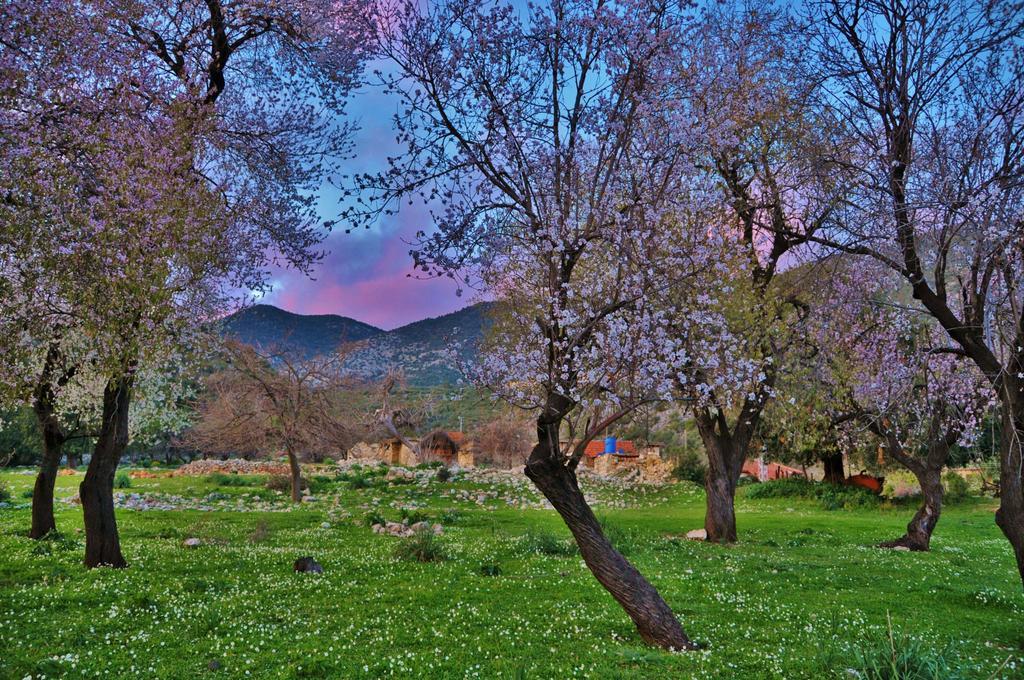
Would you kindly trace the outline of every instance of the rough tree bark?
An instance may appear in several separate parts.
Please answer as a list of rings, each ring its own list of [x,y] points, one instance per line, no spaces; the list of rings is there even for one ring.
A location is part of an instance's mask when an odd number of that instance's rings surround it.
[[[886,441],[890,456],[914,474],[922,490],[922,505],[907,526],[906,533],[900,538],[880,544],[883,548],[905,547],[915,551],[928,551],[932,534],[940,518],[943,500],[943,489],[941,481],[941,472],[948,459],[950,449],[959,437],[960,429],[954,426],[947,429],[942,428],[942,413],[945,409],[945,404],[939,404],[934,412],[928,434],[928,449],[925,458],[917,458],[906,452],[901,441],[888,427],[886,420],[874,420],[868,425],[873,432]]]
[[[88,567],[106,566],[121,568],[128,566],[121,552],[113,502],[113,484],[117,466],[128,443],[128,422],[132,380],[129,375],[111,380],[104,389],[102,419],[97,442],[84,479],[79,488],[85,524],[86,544],[84,564]]]
[[[1007,394],[1002,401],[1003,411],[1003,435],[1001,443],[1000,498],[1000,505],[995,515],[995,521],[1013,548],[1020,577],[1024,584],[1024,485],[1022,485],[1022,438],[1024,438],[1024,393],[1014,385],[1006,388]]]
[[[42,460],[33,490],[32,503],[32,522],[29,536],[34,539],[39,539],[56,529],[53,509],[54,487],[64,444],[67,438],[58,416],[53,380],[59,359],[60,350],[58,344],[52,344],[48,351],[40,379],[34,391],[33,407],[43,440],[43,453]]]
[[[297,503],[301,503],[302,499],[301,486],[302,486],[301,473],[301,469],[296,455],[292,449],[287,449],[287,455],[289,464],[291,483],[291,497],[293,502]]]
[[[537,441],[526,464],[525,473],[551,503],[573,534],[585,563],[597,579],[630,616],[642,638],[650,644],[668,649],[689,650],[698,648],[688,638],[676,616],[655,588],[609,542],[579,488],[574,467],[567,465],[559,447],[560,424],[574,404],[566,398],[555,395],[548,398],[548,404],[537,420]]]
[[[33,490],[32,503],[32,522],[29,536],[34,539],[40,539],[56,529],[53,506],[55,483],[60,463],[65,436],[59,424],[51,421],[56,421],[55,416],[42,416],[37,409],[36,413],[39,420],[43,441],[43,452],[42,459]]]
[[[930,547],[930,539],[940,517],[943,499],[943,488],[941,482],[941,466],[937,469],[924,465],[907,466],[916,477],[922,490],[922,504],[908,525],[905,534],[897,539],[881,543],[880,547],[887,548],[906,547],[913,551],[928,551]]]
[[[706,497],[706,511],[704,527],[707,541],[722,543],[732,543],[737,541],[737,534],[735,514],[735,494],[744,461],[748,452],[751,436],[760,416],[760,410],[749,403],[744,405],[734,430],[730,430],[725,418],[720,410],[713,414],[706,409],[698,409],[695,413],[695,418],[708,460],[708,466],[705,483]]]
[[[824,469],[824,474],[823,481],[833,484],[840,485],[844,484],[846,477],[845,473],[842,453],[833,453],[822,458]]]

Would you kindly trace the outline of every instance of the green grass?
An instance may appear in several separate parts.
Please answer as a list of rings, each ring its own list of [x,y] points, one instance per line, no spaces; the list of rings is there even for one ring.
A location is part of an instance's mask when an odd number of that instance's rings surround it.
[[[526,492],[460,482],[351,488],[344,480],[325,482],[314,503],[295,509],[280,500],[274,511],[117,511],[128,570],[84,570],[81,509],[58,502],[57,522],[62,534],[43,549],[25,536],[31,518],[22,492],[32,486],[33,476],[3,472],[14,505],[0,511],[0,678],[50,677],[373,678],[384,676],[446,678],[852,678],[848,670],[887,661],[892,640],[900,655],[966,678],[1020,678],[1024,664],[1024,597],[1007,544],[993,523],[991,500],[967,502],[945,508],[929,554],[882,551],[870,546],[898,535],[912,513],[911,506],[825,510],[816,499],[749,497],[745,487],[737,504],[741,544],[725,547],[687,541],[678,536],[702,524],[703,495],[691,485],[629,493],[586,487],[587,492],[635,507],[598,506],[599,518],[676,611],[690,636],[707,646],[698,653],[672,654],[646,647],[623,612],[594,579],[574,551],[532,549],[536,542],[566,541],[570,535],[552,510],[510,508],[503,500]],[[395,557],[401,539],[375,534],[365,525],[368,512],[399,522],[404,508],[445,523],[444,561],[422,562]],[[199,499],[215,491],[236,499],[254,488],[222,486],[203,478],[133,479],[129,494],[163,493]],[[309,554],[324,566],[324,575],[294,574],[291,563]],[[461,490],[499,492],[482,507],[457,495]],[[58,498],[71,494],[81,475],[58,479]],[[204,539],[197,550],[181,547],[185,537]]]

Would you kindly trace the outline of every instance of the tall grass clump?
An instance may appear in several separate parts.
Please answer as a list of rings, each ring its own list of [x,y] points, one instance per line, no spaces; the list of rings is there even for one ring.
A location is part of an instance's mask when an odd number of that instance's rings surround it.
[[[396,558],[407,561],[430,562],[441,561],[447,558],[442,541],[428,528],[423,528],[418,530],[411,536],[404,539],[396,546],[394,554]]]

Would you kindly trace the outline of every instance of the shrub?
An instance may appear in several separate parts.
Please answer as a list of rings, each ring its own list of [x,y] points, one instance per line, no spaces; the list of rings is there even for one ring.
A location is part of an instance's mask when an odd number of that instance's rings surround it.
[[[115,477],[114,483],[114,487],[121,489],[130,488],[132,483],[129,474],[123,471],[117,473]]]
[[[386,520],[382,513],[378,510],[370,510],[364,517],[364,522],[366,526],[372,526],[376,524],[385,524]]]
[[[252,486],[258,483],[259,479],[236,474],[227,474],[219,472],[215,472],[209,475],[209,480],[214,484],[218,486],[231,487],[243,487]]]
[[[416,531],[413,535],[402,540],[395,548],[395,555],[398,559],[422,562],[431,562],[444,560],[446,557],[443,545],[430,528],[424,528]]]
[[[446,482],[450,480],[453,475],[450,469],[446,467],[440,467],[435,476],[436,480],[440,482]]]
[[[867,490],[859,487],[834,485],[827,483],[812,482],[799,477],[792,477],[784,479],[774,480],[750,486],[746,491],[747,497],[756,499],[775,498],[801,498],[818,501],[825,510],[834,510],[878,506],[879,498]]]
[[[478,572],[480,575],[488,577],[494,577],[502,575],[502,570],[499,564],[495,563],[485,563],[480,565]]]
[[[559,538],[555,533],[542,529],[530,528],[523,540],[523,546],[529,552],[551,556],[568,557],[578,554],[578,546],[570,539]]]
[[[690,481],[701,486],[705,485],[707,470],[706,465],[696,453],[688,452],[682,455],[677,461],[672,473],[672,477],[678,481]]]
[[[11,493],[9,487],[5,481],[0,480],[0,502],[8,502],[11,498]]]
[[[289,476],[285,475],[270,475],[265,482],[265,486],[268,490],[275,491],[281,491],[285,492],[291,490],[291,480]]]
[[[307,480],[309,491],[314,494],[321,493],[329,489],[334,480],[332,477],[325,475],[315,475]]]
[[[420,510],[416,509],[405,508],[403,507],[400,511],[400,516],[403,522],[411,525],[422,521],[426,521],[429,519],[428,515]]]
[[[347,482],[349,488],[353,490],[370,488],[375,484],[371,476],[361,473],[351,475]]]
[[[784,478],[786,479],[773,480],[751,486],[746,493],[748,497],[756,499],[793,497],[800,498],[815,498],[815,484],[803,478],[797,477]]]
[[[51,530],[35,542],[32,553],[38,556],[47,556],[57,552],[64,552],[76,550],[79,544],[73,539],[62,534],[55,530]]]
[[[970,491],[968,481],[954,471],[948,471],[943,477],[944,496],[947,501],[954,502],[962,500],[968,496]]]
[[[34,495],[34,490],[30,488],[22,492],[21,497],[27,499],[32,499]]]
[[[936,648],[921,641],[901,634],[894,634],[890,621],[886,632],[868,638],[860,648],[854,650],[850,660],[858,678],[867,680],[956,680],[964,676],[953,669],[947,659],[950,654],[949,648]]]
[[[438,518],[441,524],[448,526],[447,525],[455,524],[460,520],[461,514],[458,510],[444,510]]]

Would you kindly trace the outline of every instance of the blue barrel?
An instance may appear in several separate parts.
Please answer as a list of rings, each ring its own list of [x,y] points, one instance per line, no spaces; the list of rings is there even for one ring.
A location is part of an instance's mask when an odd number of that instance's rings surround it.
[[[612,454],[616,453],[616,449],[617,443],[616,437],[612,436],[609,436],[605,438],[604,454]]]

